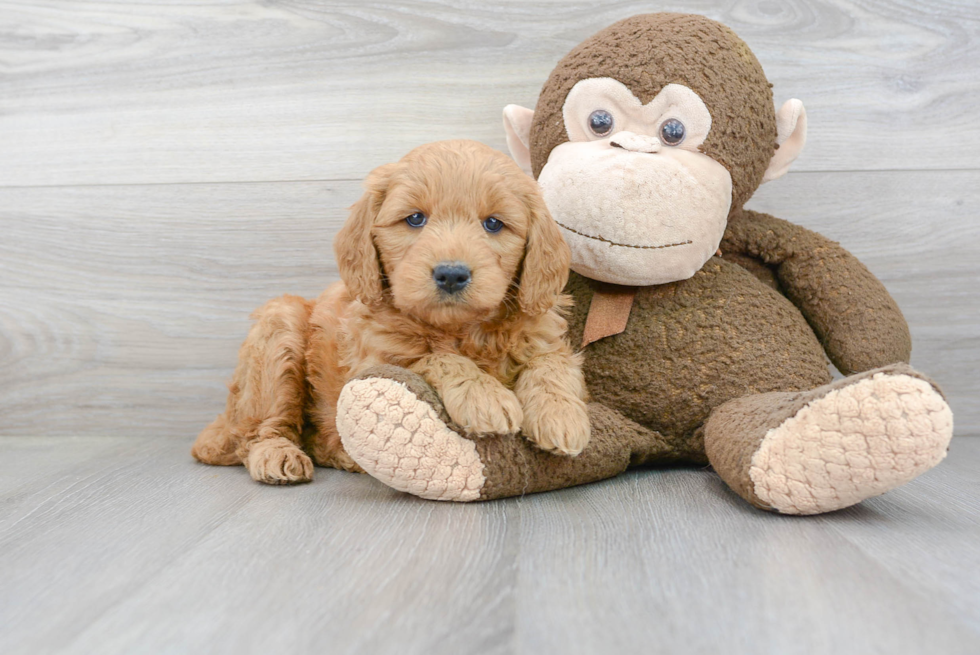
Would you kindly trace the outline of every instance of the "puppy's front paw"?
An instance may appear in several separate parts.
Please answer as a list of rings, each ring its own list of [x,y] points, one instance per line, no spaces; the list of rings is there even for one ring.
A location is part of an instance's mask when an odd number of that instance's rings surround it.
[[[253,479],[260,482],[277,485],[301,483],[312,480],[313,472],[313,465],[311,460],[295,443],[283,437],[258,441],[250,445],[246,465]]]
[[[543,450],[555,451],[572,456],[578,455],[589,442],[591,431],[589,418],[585,402],[577,398],[566,398],[549,396],[527,403],[524,408],[525,418],[523,427],[525,436]]]
[[[520,403],[515,394],[493,379],[491,383],[470,382],[445,393],[443,399],[446,410],[451,418],[468,436],[483,436],[497,434],[515,434],[521,430],[523,411]]]

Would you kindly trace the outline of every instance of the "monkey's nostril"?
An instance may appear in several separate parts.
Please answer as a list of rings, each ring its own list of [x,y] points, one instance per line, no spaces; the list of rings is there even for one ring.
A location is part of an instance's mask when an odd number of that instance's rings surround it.
[[[466,287],[469,283],[471,279],[471,272],[467,265],[457,262],[450,262],[448,263],[441,263],[433,268],[433,278],[438,288],[448,293],[457,293]]]

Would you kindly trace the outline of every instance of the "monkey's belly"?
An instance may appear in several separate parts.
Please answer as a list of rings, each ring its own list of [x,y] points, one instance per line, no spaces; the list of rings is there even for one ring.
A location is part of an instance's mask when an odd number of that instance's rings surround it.
[[[826,356],[810,326],[791,302],[741,267],[715,257],[689,280],[638,289],[625,332],[593,343],[586,349],[585,373],[591,399],[615,409],[635,421],[667,435],[689,435],[704,422],[713,408],[728,400],[757,392],[812,389],[831,380]],[[574,296],[575,306],[569,318],[571,343],[580,344],[589,305],[597,283],[572,272],[566,291]]]

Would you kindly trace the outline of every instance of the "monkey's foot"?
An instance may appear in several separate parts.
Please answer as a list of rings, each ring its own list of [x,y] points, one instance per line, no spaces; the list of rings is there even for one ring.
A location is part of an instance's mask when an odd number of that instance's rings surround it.
[[[704,431],[706,452],[717,473],[741,496],[758,507],[788,514],[816,514],[844,508],[902,485],[938,464],[945,457],[953,431],[952,413],[936,385],[905,365],[893,365],[843,379],[808,392],[759,394],[727,402],[712,412]]]
[[[611,410],[598,405],[588,406],[594,437],[577,457],[551,454],[538,448],[522,435],[503,434],[469,439],[451,421],[434,391],[422,378],[404,369],[384,365],[369,371],[362,377],[348,382],[339,398],[337,425],[345,450],[367,473],[389,486],[427,499],[459,501],[486,500],[551,490],[592,482],[614,476],[628,468],[635,457],[646,461],[674,455],[659,434],[636,425]]]

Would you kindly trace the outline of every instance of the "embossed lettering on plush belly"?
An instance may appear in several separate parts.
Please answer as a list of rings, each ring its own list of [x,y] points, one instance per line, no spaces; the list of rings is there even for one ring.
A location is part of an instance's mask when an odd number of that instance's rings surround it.
[[[831,381],[827,359],[813,331],[790,301],[739,266],[714,257],[690,279],[638,290],[625,332],[597,341],[586,348],[585,372],[592,400],[616,409],[637,422],[670,435],[688,435],[704,422],[711,409],[732,398],[768,391],[809,389]],[[596,283],[572,272],[566,291],[576,300],[569,321],[571,343],[580,343],[584,324]]]

